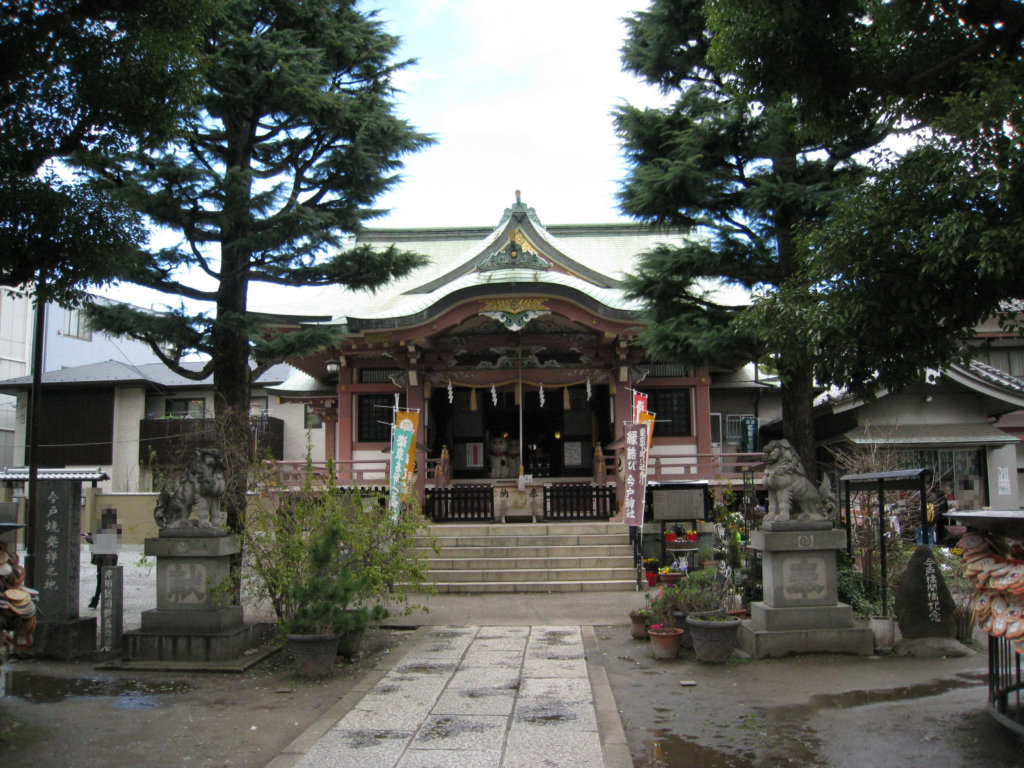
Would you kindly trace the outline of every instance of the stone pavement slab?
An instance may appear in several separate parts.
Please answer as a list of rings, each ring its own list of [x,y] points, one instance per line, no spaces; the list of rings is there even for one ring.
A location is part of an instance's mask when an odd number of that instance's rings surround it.
[[[421,628],[408,651],[374,682],[360,699],[331,714],[336,719],[284,753],[268,768],[448,768],[576,768],[626,768],[632,762],[623,759],[621,724],[604,709],[616,715],[605,675],[595,674],[599,690],[594,691],[585,661],[586,650],[595,646],[592,626],[439,626]],[[608,732],[602,736],[598,723]]]

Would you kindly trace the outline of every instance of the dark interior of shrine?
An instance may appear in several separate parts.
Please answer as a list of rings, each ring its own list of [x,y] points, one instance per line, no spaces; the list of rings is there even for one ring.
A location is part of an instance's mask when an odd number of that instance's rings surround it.
[[[588,394],[586,385],[546,387],[542,396],[538,387],[524,384],[521,404],[516,402],[515,385],[504,385],[492,391],[489,386],[453,388],[450,399],[447,388],[436,388],[429,401],[428,444],[430,457],[438,457],[446,445],[452,458],[454,479],[508,479],[518,477],[520,456],[525,473],[538,477],[592,477],[595,442],[605,446],[613,440],[611,405],[608,385],[592,385]]]

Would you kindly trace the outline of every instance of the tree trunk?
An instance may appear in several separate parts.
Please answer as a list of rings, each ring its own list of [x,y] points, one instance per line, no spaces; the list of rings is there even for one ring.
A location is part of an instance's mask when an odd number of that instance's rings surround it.
[[[251,233],[252,186],[250,172],[253,143],[253,122],[244,118],[227,123],[229,164],[224,177],[223,222],[221,226],[221,265],[217,298],[217,318],[211,330],[215,408],[222,453],[226,462],[224,503],[228,526],[237,531],[244,522],[249,465],[253,455],[249,422],[250,388],[250,348],[248,323],[246,319],[248,282],[251,269],[252,254],[247,241]]]
[[[808,478],[815,480],[817,476],[813,419],[813,381],[810,366],[806,365],[788,366],[789,372],[782,376],[781,397],[783,426],[783,438],[788,440],[799,456],[803,464]]]

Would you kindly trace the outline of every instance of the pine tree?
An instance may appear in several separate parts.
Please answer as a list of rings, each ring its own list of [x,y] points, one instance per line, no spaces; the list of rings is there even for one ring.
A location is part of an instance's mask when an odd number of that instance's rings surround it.
[[[125,152],[115,157],[93,157],[93,169],[153,224],[177,234],[179,244],[147,253],[129,281],[211,309],[192,312],[182,308],[157,318],[127,309],[94,307],[91,317],[100,328],[148,341],[164,362],[183,375],[199,379],[213,374],[215,416],[228,444],[225,455],[241,455],[248,438],[249,385],[251,377],[290,354],[326,344],[332,337],[313,329],[284,335],[248,311],[248,288],[254,282],[285,286],[343,285],[371,289],[421,263],[420,256],[395,250],[382,253],[347,245],[346,240],[367,219],[379,214],[372,201],[396,182],[402,156],[431,141],[394,114],[392,76],[409,63],[391,61],[398,42],[374,16],[343,0],[224,0],[205,34],[204,54],[200,62],[204,77],[197,113],[183,123],[180,138],[154,151]],[[237,526],[244,503],[245,468],[236,467],[225,500],[230,525]],[[199,372],[180,367],[183,356],[199,351],[209,359]]]
[[[690,228],[690,237],[681,248],[665,245],[643,256],[636,273],[626,280],[629,292],[646,301],[649,326],[642,340],[654,356],[691,364],[728,365],[767,356],[779,373],[782,389],[783,435],[795,447],[812,477],[814,466],[812,410],[816,303],[805,273],[808,258],[796,239],[800,229],[820,219],[843,186],[861,171],[851,155],[869,137],[886,128],[871,117],[848,121],[831,134],[809,130],[786,98],[762,99],[744,94],[709,59],[710,33],[701,0],[655,0],[648,9],[627,19],[629,34],[622,53],[625,68],[677,97],[671,106],[661,109],[619,108],[615,119],[631,167],[620,191],[622,210],[642,220]],[[750,290],[754,305],[770,301],[771,311],[761,317],[747,308],[724,305],[709,289],[720,281]]]
[[[92,187],[71,167],[77,152],[103,150],[165,139],[196,87],[195,53],[200,39],[198,34],[210,12],[211,0],[150,0],[128,3],[117,0],[4,0],[0,17],[0,285],[30,284],[43,299],[69,304],[77,301],[88,285],[113,279],[132,263],[139,243],[145,240],[145,228],[131,208]]]

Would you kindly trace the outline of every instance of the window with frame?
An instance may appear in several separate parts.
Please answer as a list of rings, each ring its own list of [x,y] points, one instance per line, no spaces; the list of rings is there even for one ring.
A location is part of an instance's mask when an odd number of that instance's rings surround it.
[[[358,418],[357,437],[358,442],[389,442],[391,438],[391,431],[393,416],[394,396],[389,394],[364,394],[357,397]],[[405,407],[404,393],[400,396],[399,408]]]
[[[305,404],[304,409],[304,429],[320,429],[323,425],[323,420],[321,416],[314,408],[311,404]]]
[[[88,325],[87,319],[82,311],[78,309],[66,309],[64,315],[63,329],[63,334],[68,337],[75,338],[86,341],[91,341],[92,337],[92,332]]]
[[[749,418],[753,418],[753,414],[739,414],[737,415],[731,414],[726,416],[726,439],[728,443],[741,443],[743,440],[743,419]]]
[[[249,410],[250,416],[261,416],[269,413],[269,405],[267,396],[250,397],[250,403]]]
[[[687,388],[677,389],[651,389],[648,394],[648,410],[655,414],[654,437],[692,437],[692,421],[691,390]]]
[[[165,415],[170,418],[205,418],[205,400],[201,398],[170,398],[166,400],[165,411]]]

